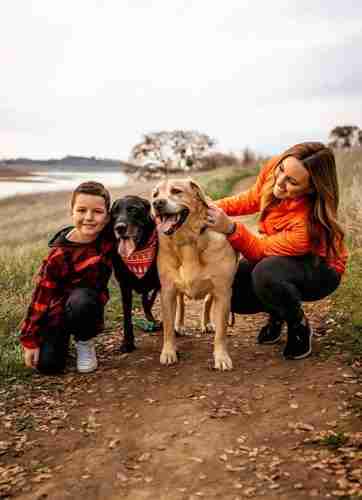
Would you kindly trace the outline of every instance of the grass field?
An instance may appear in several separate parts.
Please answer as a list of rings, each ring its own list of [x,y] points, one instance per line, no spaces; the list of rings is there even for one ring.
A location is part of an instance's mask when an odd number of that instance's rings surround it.
[[[47,240],[60,227],[69,223],[69,193],[53,193],[20,197],[0,202],[1,215],[0,227],[0,380],[30,376],[29,371],[24,368],[17,336],[17,330],[30,300],[33,287],[33,276],[47,252]],[[343,330],[345,338],[344,343],[353,358],[361,357],[362,353],[361,331],[362,327],[362,258],[360,250],[362,246],[361,234],[362,224],[362,150],[337,153],[337,161],[340,181],[341,203],[340,217],[347,229],[347,239],[351,254],[347,273],[342,285],[335,295],[335,312],[343,316],[345,323]],[[228,195],[236,183],[246,176],[255,175],[257,169],[240,170],[228,167],[194,176],[205,188],[210,196],[216,199]],[[106,327],[114,327],[120,320],[119,291],[112,281],[111,286],[111,300],[107,308]],[[116,198],[119,193],[126,191],[113,189],[112,196]],[[151,187],[143,185],[143,190],[149,191]]]

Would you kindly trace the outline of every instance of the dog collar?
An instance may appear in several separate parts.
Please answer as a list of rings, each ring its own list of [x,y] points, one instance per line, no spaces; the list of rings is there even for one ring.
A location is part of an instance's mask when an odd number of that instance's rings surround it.
[[[154,230],[149,239],[145,247],[139,250],[135,250],[129,257],[122,257],[123,261],[129,270],[139,279],[143,278],[155,260],[157,254],[158,244],[157,232],[158,231]]]

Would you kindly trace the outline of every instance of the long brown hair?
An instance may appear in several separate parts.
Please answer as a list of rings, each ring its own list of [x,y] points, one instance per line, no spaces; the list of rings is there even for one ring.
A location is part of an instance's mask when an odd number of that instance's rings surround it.
[[[344,232],[337,220],[337,216],[339,200],[339,192],[335,158],[332,150],[327,147],[323,144],[318,142],[306,142],[295,145],[284,152],[276,159],[275,166],[263,188],[261,199],[261,220],[265,217],[267,211],[278,201],[273,194],[273,189],[275,181],[275,168],[290,155],[301,162],[308,172],[310,176],[310,182],[313,192],[307,196],[311,199],[312,207],[308,230],[310,235],[313,247],[316,248],[321,242],[321,236],[320,229],[321,227],[326,242],[327,254],[338,254],[338,244],[344,237]]]

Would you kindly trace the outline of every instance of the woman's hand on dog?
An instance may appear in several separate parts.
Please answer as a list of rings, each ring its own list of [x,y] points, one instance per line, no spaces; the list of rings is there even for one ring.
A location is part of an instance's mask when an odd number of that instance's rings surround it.
[[[214,231],[228,235],[233,233],[235,229],[235,224],[231,218],[226,215],[224,211],[215,205],[209,205],[207,213],[207,218],[206,222],[208,226]]]
[[[39,358],[40,348],[34,348],[32,349],[23,347],[24,355],[24,360],[26,367],[32,368],[36,368],[38,364]]]

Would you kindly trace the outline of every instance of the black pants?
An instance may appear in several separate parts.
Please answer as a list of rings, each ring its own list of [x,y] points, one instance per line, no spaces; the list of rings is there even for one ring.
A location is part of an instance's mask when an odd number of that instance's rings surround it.
[[[290,324],[296,323],[302,316],[301,302],[319,300],[331,294],[339,285],[341,277],[333,268],[328,267],[324,260],[309,255],[298,257],[281,257],[277,256],[267,257],[257,263],[251,263],[245,259],[241,260],[234,280],[231,307],[232,312],[239,314],[251,314],[261,312],[267,312],[277,319],[285,320]]]
[[[64,313],[64,321],[62,325],[55,329],[53,328],[46,331],[42,332],[43,342],[40,349],[39,361],[37,367],[40,372],[46,374],[52,374],[60,372],[65,368],[66,359],[68,352],[70,335],[71,333],[76,341],[85,341],[91,339],[97,335],[98,326],[103,316],[104,307],[100,302],[97,294],[94,290],[87,288],[78,288],[72,291],[65,304]]]

